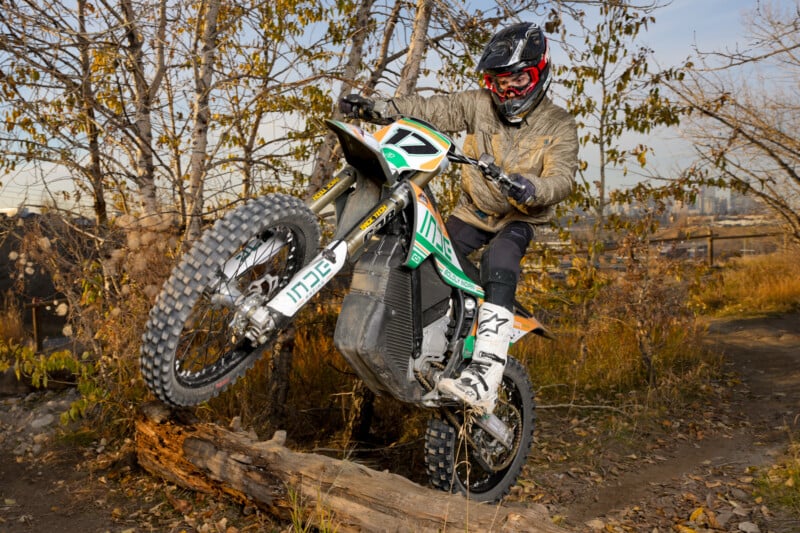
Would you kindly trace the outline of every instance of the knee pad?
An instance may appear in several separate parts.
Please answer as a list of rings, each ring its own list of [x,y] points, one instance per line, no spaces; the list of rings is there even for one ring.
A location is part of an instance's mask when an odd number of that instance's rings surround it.
[[[481,282],[483,285],[494,284],[502,284],[516,287],[518,280],[518,275],[516,271],[510,269],[500,268],[492,268],[484,256],[481,261]]]
[[[485,291],[485,301],[501,306],[511,311],[514,309],[515,296],[517,281],[517,275],[514,271],[503,269],[498,269],[492,270],[481,268],[481,281]]]

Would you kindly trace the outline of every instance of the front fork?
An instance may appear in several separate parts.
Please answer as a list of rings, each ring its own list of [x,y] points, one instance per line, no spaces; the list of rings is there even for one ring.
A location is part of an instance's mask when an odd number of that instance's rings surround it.
[[[266,319],[258,309],[264,302],[257,296],[245,297],[232,281],[245,272],[260,264],[267,263],[278,254],[287,242],[283,236],[273,234],[264,240],[255,239],[240,252],[225,263],[215,286],[209,288],[210,299],[214,304],[236,309],[236,315],[233,321],[233,330],[242,334],[248,329],[251,316],[256,316],[261,325],[254,331],[248,331],[247,336],[257,343],[269,325],[263,323]],[[355,181],[355,173],[350,169],[345,169],[327,183],[305,203],[315,215],[320,215],[323,209],[351,187]]]
[[[367,244],[374,234],[409,204],[412,193],[410,186],[404,183],[397,186],[390,196],[377,204],[375,209],[352,228],[345,237],[333,241],[325,247],[280,290],[267,303],[259,293],[242,298],[242,294],[234,294],[235,289],[225,288],[235,285],[227,281],[260,263],[267,261],[279,251],[281,246],[275,246],[277,237],[273,235],[261,244],[253,247],[252,251],[245,250],[227,262],[223,268],[223,279],[212,297],[214,302],[237,308],[232,322],[236,331],[240,331],[255,344],[262,344],[267,341],[271,332],[283,326],[344,267],[348,258],[354,256]],[[350,185],[342,182],[336,182],[337,176],[323,194],[324,199],[334,197],[347,189]],[[313,198],[307,205],[318,214],[328,203]]]

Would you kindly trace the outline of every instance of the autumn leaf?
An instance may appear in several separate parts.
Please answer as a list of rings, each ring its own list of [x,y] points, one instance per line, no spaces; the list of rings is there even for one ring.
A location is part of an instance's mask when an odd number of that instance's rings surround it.
[[[184,515],[188,514],[193,508],[190,502],[187,500],[174,497],[171,493],[167,492],[166,495],[167,499],[175,510]]]

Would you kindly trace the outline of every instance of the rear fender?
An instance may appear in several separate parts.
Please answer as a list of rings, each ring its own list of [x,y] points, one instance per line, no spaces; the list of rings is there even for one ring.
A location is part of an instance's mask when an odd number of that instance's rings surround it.
[[[535,334],[551,340],[555,339],[554,334],[536,319],[532,317],[524,317],[520,315],[515,315],[514,320],[514,328],[512,332],[511,343],[514,343],[527,334],[531,332]]]

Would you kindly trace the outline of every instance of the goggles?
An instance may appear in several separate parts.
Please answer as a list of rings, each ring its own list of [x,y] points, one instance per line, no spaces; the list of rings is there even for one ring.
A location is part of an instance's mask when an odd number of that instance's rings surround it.
[[[545,54],[537,65],[524,68],[518,71],[484,75],[484,83],[489,90],[496,94],[501,102],[510,99],[521,97],[530,93],[538,84],[541,71],[547,66],[547,55]]]

